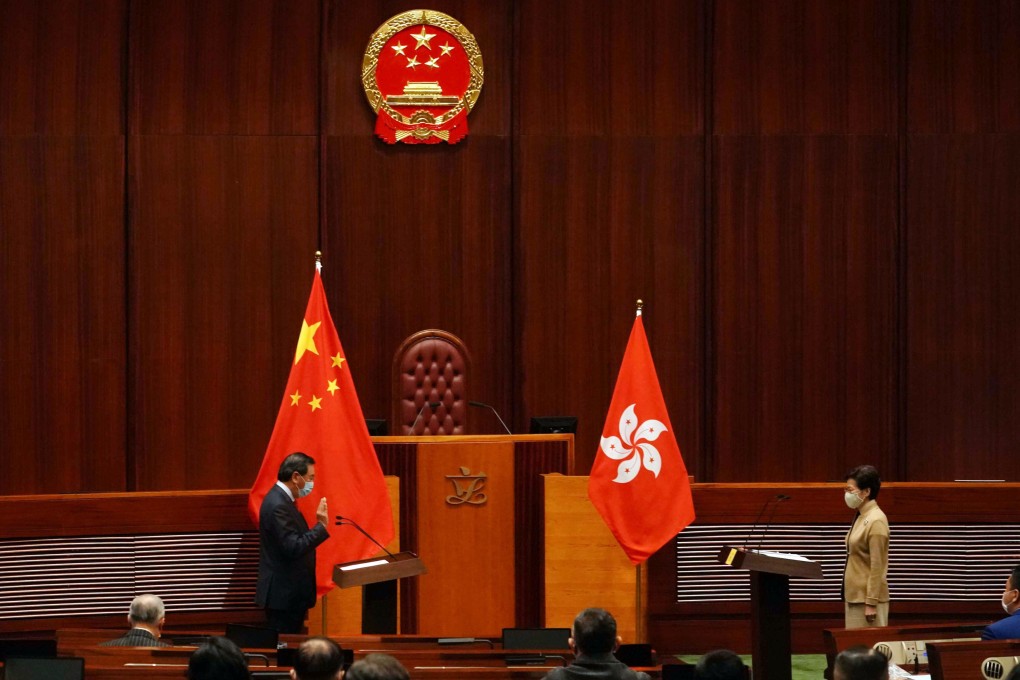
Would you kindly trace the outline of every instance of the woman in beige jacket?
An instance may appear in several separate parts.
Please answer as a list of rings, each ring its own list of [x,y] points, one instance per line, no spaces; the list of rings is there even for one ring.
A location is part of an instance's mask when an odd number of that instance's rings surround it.
[[[886,514],[878,507],[877,500],[881,484],[878,472],[873,466],[865,465],[851,470],[847,476],[845,490],[845,501],[848,507],[857,511],[852,526],[846,537],[847,556],[843,581],[843,597],[845,604],[845,628],[888,626],[889,592],[887,577],[888,564],[889,526]]]

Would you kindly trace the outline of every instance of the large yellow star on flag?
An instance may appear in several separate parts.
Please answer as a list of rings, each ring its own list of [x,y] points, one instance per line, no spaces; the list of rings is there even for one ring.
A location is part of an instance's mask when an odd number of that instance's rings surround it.
[[[309,404],[313,413],[317,409],[321,409],[321,403],[322,397],[317,397],[313,394],[311,400],[307,403]]]
[[[342,370],[342,364],[346,359],[339,354],[331,357],[332,361],[332,367],[340,367]]]
[[[337,384],[337,380],[333,379],[328,381],[327,391],[334,397],[335,393],[339,388]]]
[[[306,350],[318,355],[318,351],[314,341],[314,336],[322,322],[317,322],[311,326],[304,320],[302,320],[302,326],[296,350],[294,364],[296,365],[302,357]]]

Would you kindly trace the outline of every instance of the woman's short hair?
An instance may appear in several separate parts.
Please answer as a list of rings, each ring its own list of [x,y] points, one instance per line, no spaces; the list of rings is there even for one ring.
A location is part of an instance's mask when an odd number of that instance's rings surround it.
[[[873,500],[878,498],[881,485],[879,473],[875,467],[870,465],[861,465],[853,469],[846,474],[846,479],[853,479],[858,488],[862,490],[866,489],[870,489],[870,494],[869,498]]]

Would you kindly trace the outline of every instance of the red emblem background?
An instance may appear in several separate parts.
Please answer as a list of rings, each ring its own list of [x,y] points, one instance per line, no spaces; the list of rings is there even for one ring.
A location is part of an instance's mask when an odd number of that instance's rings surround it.
[[[375,133],[387,143],[456,143],[467,135],[467,114],[477,101],[484,75],[480,52],[473,37],[459,22],[444,14],[427,10],[415,10],[393,17],[380,27],[369,42],[363,65],[362,81],[370,104],[377,113]]]

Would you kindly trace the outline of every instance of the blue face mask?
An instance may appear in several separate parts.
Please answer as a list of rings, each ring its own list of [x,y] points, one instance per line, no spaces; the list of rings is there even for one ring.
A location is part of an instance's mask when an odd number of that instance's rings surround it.
[[[314,485],[314,479],[306,483],[302,488],[298,490],[297,495],[298,498],[302,498],[307,496],[313,491]]]

